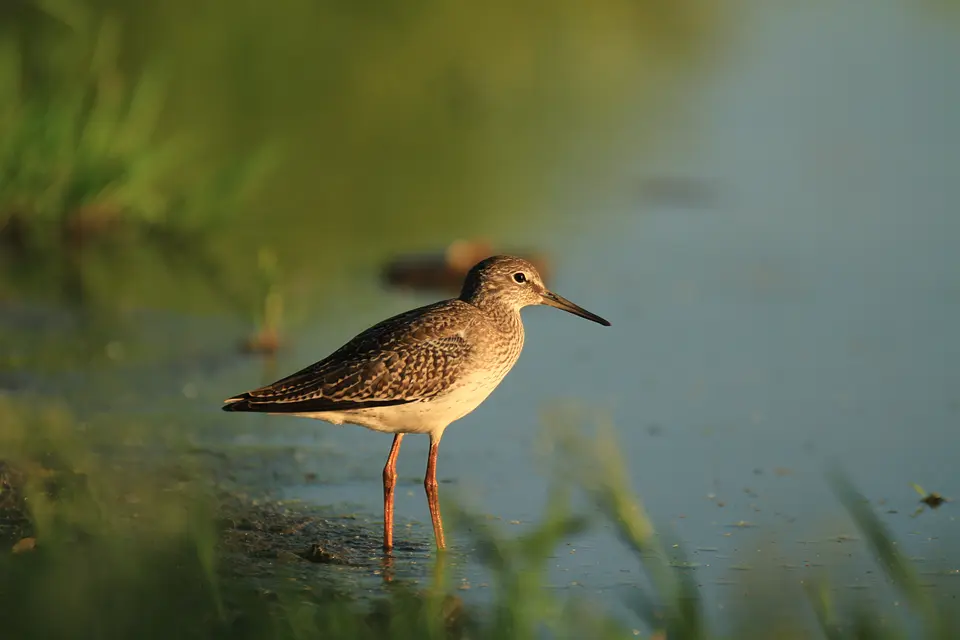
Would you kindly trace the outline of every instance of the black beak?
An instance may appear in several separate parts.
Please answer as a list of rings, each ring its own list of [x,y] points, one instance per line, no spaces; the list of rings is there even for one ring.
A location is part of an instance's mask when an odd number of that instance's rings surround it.
[[[586,310],[572,302],[554,293],[545,290],[542,294],[543,304],[557,308],[605,326],[611,326],[610,322]]]

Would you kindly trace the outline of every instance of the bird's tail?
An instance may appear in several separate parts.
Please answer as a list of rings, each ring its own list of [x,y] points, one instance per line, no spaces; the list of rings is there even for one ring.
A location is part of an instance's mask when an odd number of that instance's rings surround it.
[[[262,411],[262,409],[251,403],[249,393],[244,393],[225,399],[222,408],[223,411],[236,412],[241,412]]]

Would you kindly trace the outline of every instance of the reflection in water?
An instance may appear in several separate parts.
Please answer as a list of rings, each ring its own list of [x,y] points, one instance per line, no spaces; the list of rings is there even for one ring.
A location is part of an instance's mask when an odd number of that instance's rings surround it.
[[[393,553],[392,551],[385,551],[381,559],[381,568],[383,581],[385,585],[391,583],[395,577],[395,563]]]

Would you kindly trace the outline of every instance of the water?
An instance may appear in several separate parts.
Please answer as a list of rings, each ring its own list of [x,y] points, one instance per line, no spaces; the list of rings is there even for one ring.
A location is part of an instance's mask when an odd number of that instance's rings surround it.
[[[954,465],[960,449],[960,339],[960,218],[955,214],[960,195],[960,39],[957,27],[909,12],[896,2],[879,3],[869,14],[851,2],[761,10],[725,70],[690,102],[697,142],[657,168],[628,156],[623,165],[704,179],[716,188],[717,202],[685,208],[624,198],[584,221],[591,207],[573,198],[552,227],[508,241],[541,247],[558,258],[552,288],[613,322],[608,330],[552,309],[527,309],[527,345],[519,364],[485,404],[447,430],[440,452],[441,495],[492,516],[504,532],[520,532],[540,518],[549,483],[539,453],[545,412],[572,403],[590,419],[613,422],[633,485],[658,527],[674,532],[690,554],[711,611],[719,611],[753,588],[764,567],[774,567],[772,581],[799,582],[806,568],[852,554],[863,559],[863,546],[823,478],[827,463],[840,461],[909,552],[930,568],[958,567],[960,530],[951,505],[913,518],[919,497],[909,484],[960,497]],[[432,300],[433,296],[379,291],[368,272],[348,272],[339,286],[356,294],[328,301],[294,330],[295,348],[280,354],[275,370],[265,373],[257,359],[228,355],[243,323],[232,314],[169,317],[152,311],[128,320],[145,339],[139,364],[103,364],[97,383],[69,372],[46,375],[43,384],[77,396],[92,413],[120,408],[237,429],[234,445],[302,447],[278,482],[279,495],[357,514],[361,526],[376,528],[381,508],[380,473],[391,436],[294,419],[221,414],[218,401],[310,363],[380,318]],[[550,582],[622,611],[640,575],[635,559],[615,540],[609,526],[590,530],[553,558]],[[421,485],[428,440],[412,436],[404,441],[398,465],[397,537],[414,542],[416,559],[428,554],[433,538]],[[859,562],[842,585],[856,587],[880,581],[875,567]],[[469,561],[459,571],[475,586],[490,579]],[[6,386],[14,388],[41,384],[22,374]],[[103,395],[116,387],[131,389],[129,398]],[[469,547],[466,535],[454,533],[447,541]],[[957,577],[924,576],[932,584],[946,584]]]
[[[517,531],[538,518],[549,484],[536,459],[544,409],[571,398],[615,424],[634,487],[659,525],[671,527],[690,550],[713,606],[721,607],[731,587],[714,585],[725,579],[744,585],[747,577],[730,566],[817,564],[861,546],[837,541],[855,532],[823,480],[827,463],[840,461],[910,552],[936,567],[956,566],[960,526],[949,508],[912,518],[919,497],[909,485],[956,494],[955,460],[960,448],[960,338],[960,216],[960,131],[955,116],[960,105],[960,41],[955,30],[928,20],[906,17],[893,4],[867,15],[849,3],[840,7],[783,10],[765,15],[728,73],[705,91],[696,111],[704,132],[700,147],[669,168],[719,185],[719,204],[706,210],[626,204],[618,215],[575,235],[554,228],[538,238],[564,259],[552,283],[558,292],[613,321],[608,330],[544,308],[525,311],[529,340],[519,364],[487,403],[449,429],[441,447],[439,476],[454,483],[440,489],[504,520],[504,529]],[[390,436],[338,429],[329,436],[345,460],[336,485],[289,488],[287,495],[325,503],[346,499],[372,515],[381,507],[377,481]],[[574,580],[596,596],[636,579],[635,563],[606,531],[595,531],[578,540],[576,554],[557,556],[553,580],[561,586]],[[408,438],[401,453],[398,515],[429,522],[420,485],[427,441]],[[852,577],[852,584],[877,581],[866,567]],[[757,528],[732,527],[743,520]]]

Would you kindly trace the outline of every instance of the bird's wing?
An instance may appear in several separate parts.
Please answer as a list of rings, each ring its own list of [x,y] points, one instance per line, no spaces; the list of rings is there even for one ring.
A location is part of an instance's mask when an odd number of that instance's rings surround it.
[[[431,305],[386,320],[362,333],[323,360],[269,385],[228,399],[223,408],[229,411],[253,411],[277,413],[306,413],[355,409],[403,404],[429,399],[439,394],[462,375],[464,363],[471,353],[471,346],[463,336],[463,325],[444,312],[441,305]]]

